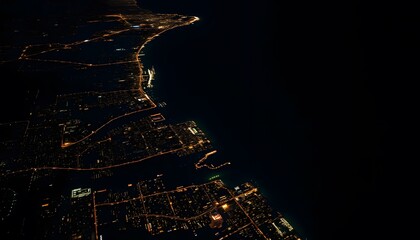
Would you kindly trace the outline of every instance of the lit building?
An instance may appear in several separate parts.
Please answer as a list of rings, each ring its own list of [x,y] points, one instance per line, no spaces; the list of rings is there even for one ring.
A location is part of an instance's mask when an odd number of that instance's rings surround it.
[[[76,188],[78,189],[73,189],[71,192],[71,198],[79,198],[90,195],[91,193],[91,189],[89,188]]]
[[[221,215],[215,210],[211,212],[210,216],[211,222],[209,226],[212,228],[221,228],[223,223],[223,219]]]

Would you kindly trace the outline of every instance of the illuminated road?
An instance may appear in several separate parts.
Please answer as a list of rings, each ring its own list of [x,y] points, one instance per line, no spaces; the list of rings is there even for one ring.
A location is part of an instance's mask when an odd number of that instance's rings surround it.
[[[86,39],[81,41],[77,41],[72,43],[67,44],[57,43],[42,44],[30,45],[26,46],[22,51],[21,56],[20,54],[19,60],[26,60],[31,59],[30,57],[39,55],[53,51],[57,51],[65,49],[71,49],[71,47],[96,41],[106,39],[104,38],[110,37],[129,31],[133,30],[129,28],[128,29],[124,29],[119,31],[115,31],[111,33],[106,33],[101,36],[95,37],[90,39]],[[43,46],[49,47],[49,49],[34,53],[30,54],[25,53],[30,49],[36,47],[45,47]]]
[[[66,148],[84,141],[87,139],[88,139],[98,132],[99,131],[111,123],[119,119],[138,113],[155,108],[156,106],[148,97],[146,94],[147,99],[149,100],[152,105],[151,107],[127,113],[124,114],[113,118],[108,121],[96,129],[91,132],[91,133],[80,139],[74,142],[67,142],[63,143],[63,139],[62,142],[61,147],[64,148]],[[63,129],[65,126],[64,124]]]
[[[98,229],[97,222],[96,207],[95,202],[96,204],[95,193],[97,192],[94,192],[93,195],[93,207],[94,219],[95,235],[95,239],[98,240]]]
[[[26,58],[25,60],[31,61],[48,62],[56,63],[67,64],[78,65],[86,67],[99,67],[115,65],[126,64],[134,63],[137,62],[133,60],[129,61],[121,61],[109,63],[98,63],[100,64],[87,63],[77,62],[60,60],[48,59],[27,58]]]
[[[174,208],[173,209],[173,204],[170,198],[168,193],[166,193],[169,204],[170,204],[171,210],[174,215],[176,214]]]
[[[218,239],[220,240],[230,237],[230,236],[235,234],[239,232],[247,227],[251,225],[251,223],[248,223],[234,231]]]
[[[155,157],[164,155],[166,154],[175,153],[184,149],[188,149],[193,148],[196,146],[201,145],[201,143],[196,143],[196,144],[185,146],[175,149],[164,152],[162,152],[139,159],[131,161],[118,164],[110,165],[102,167],[92,168],[86,168],[58,167],[39,167],[26,169],[10,172],[4,173],[0,176],[5,176],[20,173],[31,171],[44,170],[58,170],[79,171],[94,171],[110,169],[125,166],[132,164],[135,164]]]

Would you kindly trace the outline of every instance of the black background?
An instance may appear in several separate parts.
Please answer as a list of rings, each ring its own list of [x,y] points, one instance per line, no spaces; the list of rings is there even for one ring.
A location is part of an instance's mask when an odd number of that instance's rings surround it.
[[[314,195],[314,239],[402,239],[414,230],[408,218],[412,213],[414,176],[410,169],[412,158],[408,154],[412,145],[408,143],[410,135],[415,94],[410,84],[418,78],[417,72],[419,47],[419,18],[413,5],[387,2],[373,2],[355,1],[346,3],[304,2],[294,2],[261,4],[261,17],[255,27],[255,33],[273,31],[264,38],[254,40],[260,43],[252,54],[256,60],[251,65],[258,65],[257,69],[266,68],[264,84],[257,85],[258,91],[264,93],[270,108],[275,108],[276,89],[283,89],[298,108],[298,116],[310,127],[306,130],[314,150],[311,154],[313,161],[311,166],[313,181],[310,185]],[[287,27],[283,31],[276,27],[285,23]],[[270,132],[270,137],[275,140],[276,130]],[[271,119],[276,122],[280,115]],[[261,73],[253,72],[253,77]]]

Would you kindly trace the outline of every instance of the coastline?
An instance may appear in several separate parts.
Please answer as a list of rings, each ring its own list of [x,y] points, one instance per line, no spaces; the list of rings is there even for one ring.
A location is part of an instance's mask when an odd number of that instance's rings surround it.
[[[194,18],[190,21],[183,24],[182,24],[168,28],[161,31],[147,39],[142,45],[140,45],[139,49],[136,53],[135,56],[135,60],[137,61],[139,68],[139,89],[143,95],[145,93],[144,89],[141,87],[143,79],[143,67],[140,56],[140,53],[146,45],[157,37],[161,34],[166,32],[167,31],[180,27],[187,26],[199,20],[199,18],[197,17],[192,17]],[[180,15],[174,14],[176,15],[174,16],[182,16]],[[164,14],[162,15],[166,15],[168,14]],[[158,14],[161,15],[163,14]],[[154,105],[153,101],[152,102]]]

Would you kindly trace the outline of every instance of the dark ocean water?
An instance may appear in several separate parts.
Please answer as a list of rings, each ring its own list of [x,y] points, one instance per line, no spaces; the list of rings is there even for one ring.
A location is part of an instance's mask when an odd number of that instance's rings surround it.
[[[200,21],[188,26],[175,29],[161,35],[146,46],[142,60],[146,67],[154,66],[157,74],[154,84],[154,92],[155,98],[168,104],[164,110],[169,119],[175,119],[179,121],[194,120],[211,140],[218,151],[212,158],[222,161],[230,161],[233,165],[213,173],[220,174],[222,179],[232,187],[236,184],[247,181],[256,181],[275,209],[284,214],[301,234],[311,239],[312,223],[310,178],[308,169],[311,162],[311,147],[305,132],[308,125],[297,117],[296,108],[287,96],[282,90],[265,92],[261,85],[279,80],[267,74],[268,67],[258,58],[259,44],[270,37],[269,33],[258,37],[262,30],[254,31],[257,24],[253,18],[263,17],[262,13],[254,12],[249,4],[234,4],[221,1],[139,1],[140,7],[159,13],[174,13],[199,17]],[[213,174],[203,172],[206,176]]]

